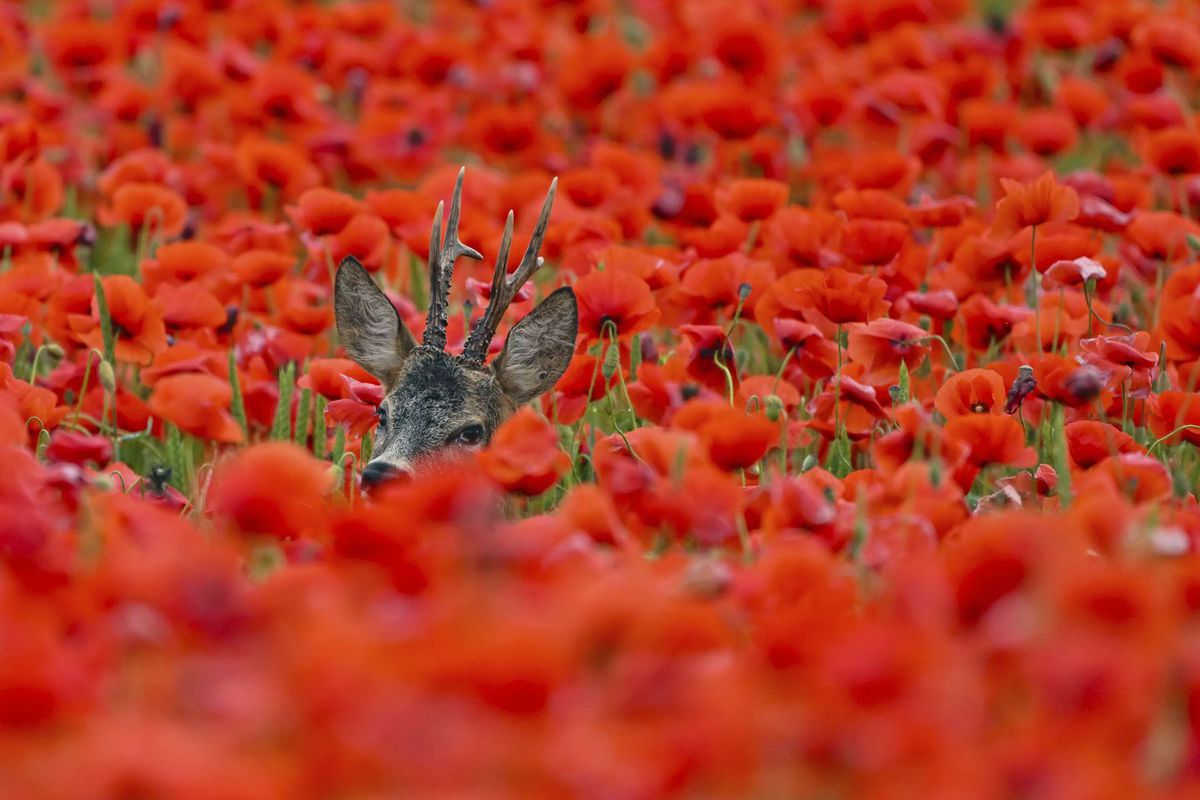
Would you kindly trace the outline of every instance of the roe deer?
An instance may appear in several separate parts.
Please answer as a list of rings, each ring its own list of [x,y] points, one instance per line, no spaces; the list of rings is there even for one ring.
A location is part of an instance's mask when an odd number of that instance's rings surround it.
[[[514,274],[508,276],[507,265],[513,234],[514,212],[508,215],[494,271],[490,298],[486,311],[470,333],[459,356],[445,351],[448,301],[454,262],[462,256],[482,261],[482,255],[457,239],[464,168],[457,176],[443,239],[441,229],[444,205],[440,202],[432,226],[429,260],[430,304],[422,343],[418,345],[389,300],[358,261],[349,256],[340,263],[335,282],[336,327],[350,357],[382,382],[386,395],[381,405],[373,459],[363,468],[363,484],[369,487],[401,473],[409,474],[448,452],[484,446],[498,426],[519,407],[549,390],[564,373],[574,353],[577,333],[577,305],[572,289],[564,286],[551,294],[510,330],[502,350],[489,367],[485,362],[501,318],[523,284],[543,264],[539,252],[545,236],[556,187],[557,178],[551,184],[530,242]]]

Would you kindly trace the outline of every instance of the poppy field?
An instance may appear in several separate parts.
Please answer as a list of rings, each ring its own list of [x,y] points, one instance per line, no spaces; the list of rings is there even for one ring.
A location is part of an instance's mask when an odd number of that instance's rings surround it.
[[[0,4],[0,800],[365,800],[377,798],[948,798],[1077,800],[1200,797],[1200,6],[1187,0],[573,0],[290,2],[283,0],[44,0]],[[560,287],[572,287],[579,321],[573,357],[554,387],[475,439],[459,439],[411,475],[364,489],[390,382],[354,361],[335,323],[334,284],[344,259],[358,260],[418,342],[431,302],[431,226],[464,167],[459,237],[483,256],[453,270],[444,347],[458,354],[492,294],[495,260],[516,270],[553,178],[558,182],[537,271],[483,347],[495,360],[514,325]],[[512,253],[498,257],[510,208],[516,221]]]

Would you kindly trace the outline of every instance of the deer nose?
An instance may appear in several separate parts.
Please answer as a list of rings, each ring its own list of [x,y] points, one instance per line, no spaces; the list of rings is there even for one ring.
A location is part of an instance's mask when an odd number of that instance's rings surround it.
[[[363,470],[362,477],[362,483],[364,487],[371,488],[397,477],[411,475],[410,471],[384,462],[370,462]]]

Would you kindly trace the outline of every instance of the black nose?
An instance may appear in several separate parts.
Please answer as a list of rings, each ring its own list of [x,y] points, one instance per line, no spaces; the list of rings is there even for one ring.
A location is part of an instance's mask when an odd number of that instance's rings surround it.
[[[362,474],[362,483],[364,487],[373,487],[385,482],[401,474],[402,471],[391,465],[381,462],[372,462],[365,467]]]

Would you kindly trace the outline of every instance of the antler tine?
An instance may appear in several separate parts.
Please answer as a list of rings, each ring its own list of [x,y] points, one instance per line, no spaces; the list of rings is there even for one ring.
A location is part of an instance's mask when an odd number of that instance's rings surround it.
[[[442,239],[441,224],[444,204],[439,203],[432,230],[429,261],[430,279],[430,302],[423,344],[441,349],[445,348],[449,294],[454,264],[458,257],[463,256],[482,261],[482,255],[459,240],[458,228],[461,211],[461,198],[465,166],[458,173],[446,222],[445,235]]]
[[[464,347],[463,356],[468,360],[481,363],[485,360],[490,343],[505,312],[521,288],[542,265],[543,261],[539,254],[546,234],[557,185],[557,177],[552,181],[530,241],[516,270],[510,277],[507,272],[507,262],[513,234],[513,211],[509,212],[493,277],[491,296],[486,310],[482,318],[472,330]]]

